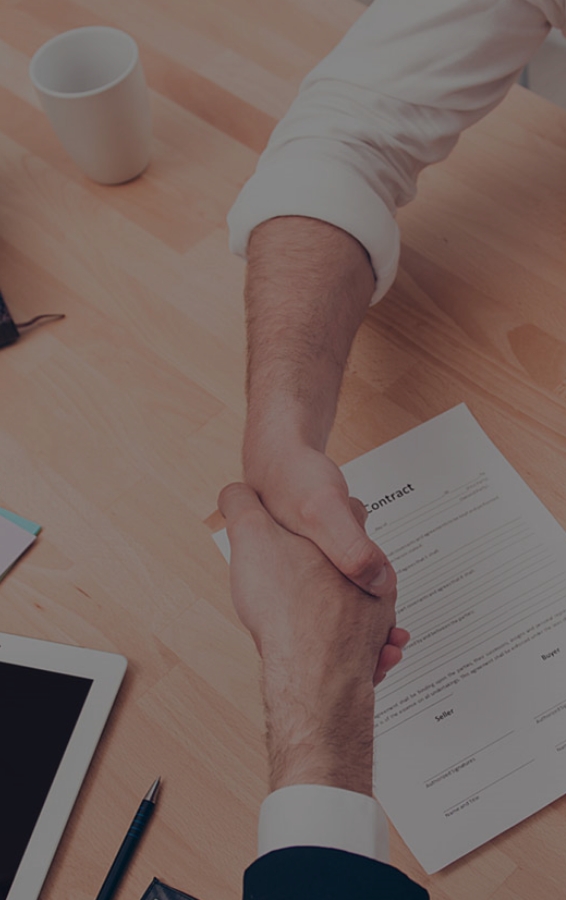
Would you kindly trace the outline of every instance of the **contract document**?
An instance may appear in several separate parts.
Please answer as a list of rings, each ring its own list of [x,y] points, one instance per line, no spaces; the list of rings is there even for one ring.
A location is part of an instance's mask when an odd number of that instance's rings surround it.
[[[367,531],[388,556],[398,575],[397,624],[410,630],[412,638],[399,665],[376,690],[374,791],[386,813],[427,873],[434,873],[547,805],[566,792],[566,533],[489,439],[463,404],[342,467],[352,495],[362,499],[368,512]]]

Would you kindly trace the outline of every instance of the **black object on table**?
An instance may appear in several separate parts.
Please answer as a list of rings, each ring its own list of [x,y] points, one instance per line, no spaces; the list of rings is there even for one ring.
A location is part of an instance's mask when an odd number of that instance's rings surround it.
[[[95,900],[111,900],[126,870],[130,860],[153,813],[161,778],[157,778],[143,799],[138,809],[98,894]]]

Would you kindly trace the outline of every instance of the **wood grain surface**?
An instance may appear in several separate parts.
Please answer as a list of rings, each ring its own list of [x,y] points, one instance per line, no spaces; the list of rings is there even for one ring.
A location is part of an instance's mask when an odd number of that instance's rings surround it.
[[[0,504],[43,524],[41,538],[0,586],[0,630],[124,653],[130,659],[127,677],[42,892],[42,900],[92,900],[143,793],[159,773],[165,782],[157,811],[119,896],[137,900],[154,874],[204,900],[237,900],[244,868],[255,856],[257,812],[267,788],[256,650],[231,609],[227,567],[211,539],[208,522],[223,484],[240,477],[245,343],[242,298],[244,263],[228,253],[225,216],[302,79],[362,11],[351,0],[4,0],[0,6],[0,287],[17,321],[48,312],[65,312],[65,320],[34,330],[0,354]],[[566,113],[517,86],[498,110],[465,134],[450,159],[422,174],[419,198],[399,214],[404,250],[395,287],[367,316],[352,355],[328,452],[341,464],[462,401],[563,526],[566,519]],[[89,24],[107,24],[127,29],[138,42],[151,94],[154,139],[151,165],[141,178],[123,186],[105,188],[88,181],[65,155],[41,111],[27,75],[28,60],[43,42],[62,30]],[[433,877],[427,877],[396,834],[392,833],[392,861],[430,889],[433,900],[529,900],[566,897],[566,797]]]

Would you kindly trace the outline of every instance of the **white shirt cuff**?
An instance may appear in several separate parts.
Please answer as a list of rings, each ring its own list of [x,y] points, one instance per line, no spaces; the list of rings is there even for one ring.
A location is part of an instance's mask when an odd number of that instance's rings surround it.
[[[258,857],[281,848],[297,846],[314,846],[338,849],[366,856],[384,863],[389,863],[389,841],[387,820],[382,808],[375,799],[364,794],[322,785],[305,785],[301,784],[282,788],[268,795],[261,805],[258,830]]]
[[[302,216],[322,220],[342,229],[357,239],[369,254],[377,281],[376,288],[371,303],[375,303],[385,295],[395,280],[400,252],[400,233],[396,222],[384,201],[369,188],[366,181],[351,169],[314,158],[303,158],[300,163],[295,159],[284,161],[272,160],[263,172],[261,163],[252,178],[245,184],[227,218],[230,234],[230,250],[246,259],[249,238],[253,229],[262,222],[279,216]]]

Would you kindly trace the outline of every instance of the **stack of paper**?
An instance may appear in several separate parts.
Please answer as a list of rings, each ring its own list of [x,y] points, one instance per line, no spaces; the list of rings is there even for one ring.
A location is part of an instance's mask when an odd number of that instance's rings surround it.
[[[4,509],[0,508],[0,580],[4,577],[17,560],[35,540],[42,527],[34,523]]]

